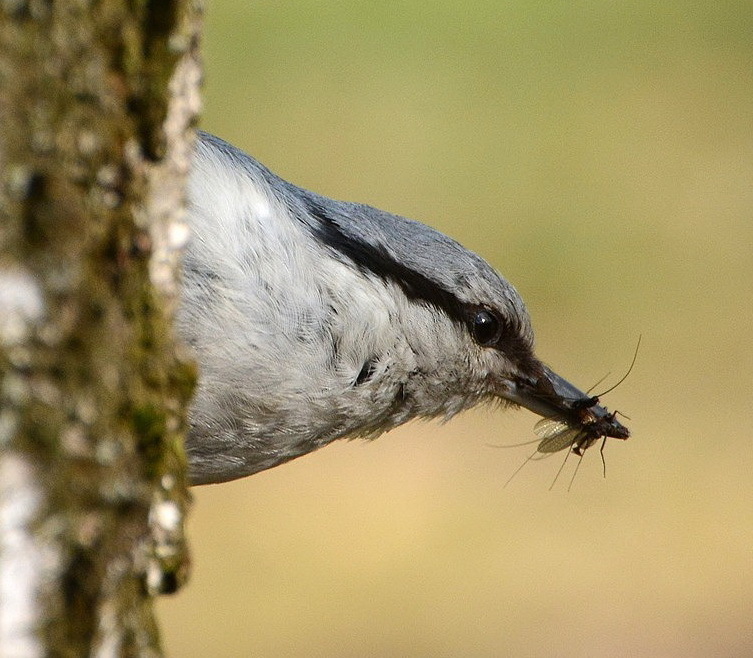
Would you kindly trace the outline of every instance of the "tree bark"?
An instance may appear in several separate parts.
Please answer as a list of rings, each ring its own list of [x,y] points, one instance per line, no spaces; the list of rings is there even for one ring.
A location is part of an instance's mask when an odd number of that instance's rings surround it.
[[[198,39],[200,11],[197,0],[2,0],[0,10],[0,656],[160,655],[159,640],[150,599],[159,592],[174,591],[186,578],[188,564],[182,525],[189,500],[182,442],[186,405],[194,385],[195,367],[173,338],[172,319],[177,301],[179,252],[189,233],[183,221],[183,187],[189,164],[199,87]]]

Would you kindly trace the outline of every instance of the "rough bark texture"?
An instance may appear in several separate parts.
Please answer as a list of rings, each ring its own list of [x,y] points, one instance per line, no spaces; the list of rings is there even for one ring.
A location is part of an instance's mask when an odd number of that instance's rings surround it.
[[[195,379],[194,367],[174,341],[171,324],[176,298],[178,256],[188,231],[182,221],[182,192],[191,146],[191,127],[198,108],[198,0],[2,0],[0,23],[0,654],[17,656],[158,655],[159,645],[150,596],[177,588],[188,571],[182,521],[188,502],[182,441],[185,407]]]

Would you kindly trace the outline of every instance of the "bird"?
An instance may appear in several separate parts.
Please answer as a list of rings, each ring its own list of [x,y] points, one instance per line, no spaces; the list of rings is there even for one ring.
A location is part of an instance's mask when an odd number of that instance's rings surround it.
[[[530,316],[518,291],[484,259],[428,225],[363,204],[334,200],[289,183],[239,149],[211,134],[199,131],[188,180],[187,219],[191,234],[182,262],[182,289],[176,323],[179,336],[190,347],[198,364],[199,378],[189,411],[186,450],[191,485],[219,483],[251,475],[306,454],[339,439],[373,438],[412,419],[448,419],[483,402],[520,407],[582,430],[577,448],[588,447],[597,436],[627,438],[629,431],[607,409],[549,368],[536,356]]]

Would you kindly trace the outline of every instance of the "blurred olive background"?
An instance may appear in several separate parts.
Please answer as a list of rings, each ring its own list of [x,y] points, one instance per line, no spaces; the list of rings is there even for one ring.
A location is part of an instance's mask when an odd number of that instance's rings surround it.
[[[603,401],[629,415],[632,438],[606,444],[607,479],[596,449],[587,452],[570,492],[566,491],[577,460],[571,456],[553,490],[548,490],[565,454],[527,465],[505,489],[504,482],[534,448],[490,448],[531,439],[535,416],[525,411],[478,410],[446,423],[413,423],[371,443],[345,442],[240,482],[196,489],[191,531],[194,575],[186,590],[159,603],[166,650],[170,656],[753,656],[753,48],[753,3],[737,2],[382,1],[217,0],[209,3],[204,44],[206,68],[204,127],[245,149],[287,179],[335,198],[361,201],[432,224],[481,254],[518,286],[533,316],[539,356],[584,389],[611,372],[600,389],[614,383],[629,365],[639,334],[644,338],[633,373]]]

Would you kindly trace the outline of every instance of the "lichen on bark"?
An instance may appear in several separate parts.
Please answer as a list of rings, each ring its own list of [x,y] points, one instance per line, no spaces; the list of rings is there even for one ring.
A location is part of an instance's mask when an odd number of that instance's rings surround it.
[[[0,510],[25,511],[34,513],[4,517],[21,520],[0,538],[0,580],[23,548],[10,539],[26,532],[40,557],[31,581],[17,584],[33,602],[33,615],[12,628],[0,621],[0,647],[25,646],[32,655],[157,655],[160,649],[149,597],[157,592],[176,589],[185,578],[188,563],[182,529],[188,498],[182,438],[186,406],[195,380],[195,367],[176,342],[171,326],[177,298],[179,254],[187,233],[182,217],[183,187],[189,164],[193,123],[198,110],[199,66],[197,48],[200,8],[195,0],[172,0],[163,2],[14,0],[2,3],[0,27],[0,469],[18,476],[18,487],[0,487]],[[6,591],[0,587],[1,611]]]

